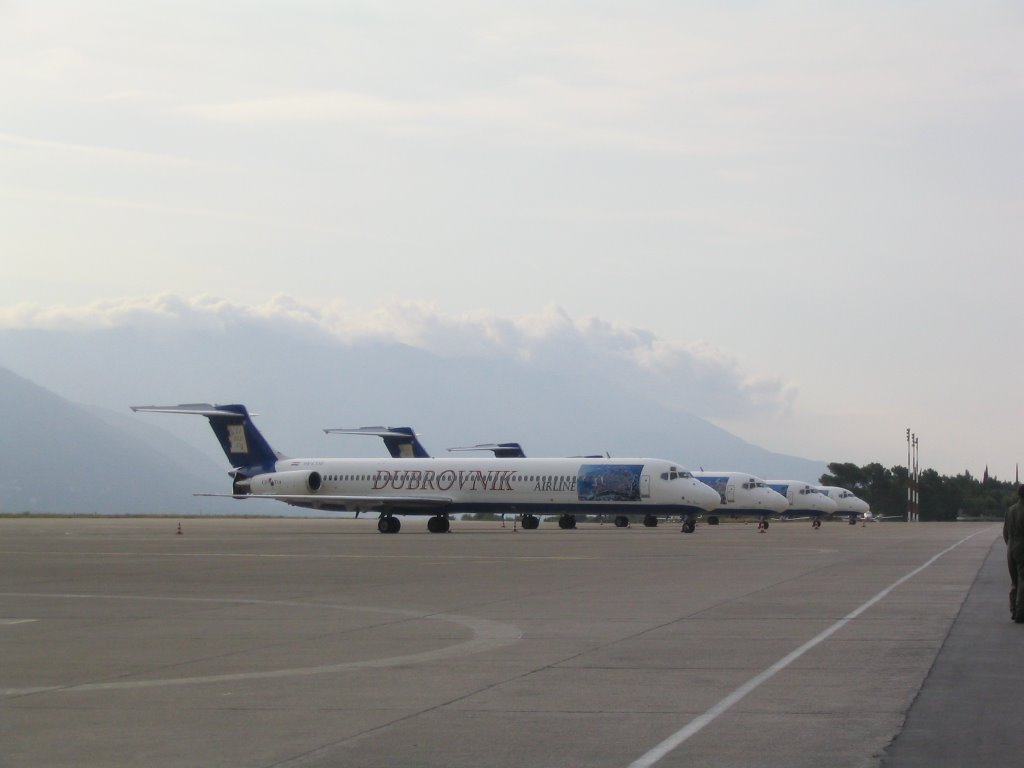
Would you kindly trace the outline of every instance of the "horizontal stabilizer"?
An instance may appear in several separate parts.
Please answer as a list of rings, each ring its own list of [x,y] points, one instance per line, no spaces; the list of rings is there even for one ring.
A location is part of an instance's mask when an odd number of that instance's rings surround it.
[[[481,444],[465,447],[454,447],[446,449],[451,452],[464,451],[492,451],[496,458],[524,458],[526,455],[520,444],[516,442],[510,442],[506,443],[493,443]]]
[[[233,417],[237,418],[240,414],[234,411],[223,410],[218,406],[205,403],[197,404],[184,404],[173,406],[131,406],[131,411],[138,412],[173,413],[199,415],[209,417]],[[249,414],[250,416],[259,414]]]
[[[199,415],[207,418],[223,450],[236,474],[247,476],[262,472],[273,471],[277,461],[285,458],[281,453],[274,451],[252,422],[247,408],[241,404],[214,405],[207,403],[190,403],[186,404],[163,406],[131,406],[132,411],[141,412]]]
[[[412,427],[400,427],[368,426],[357,428],[337,428],[323,429],[326,434],[344,434],[378,436],[382,438],[392,458],[431,458],[429,454],[419,441]]]
[[[396,428],[380,426],[366,426],[368,427],[350,428],[330,428],[322,430],[326,433],[331,434],[350,434],[385,437],[406,438],[410,435],[406,432],[397,431],[402,428]]]

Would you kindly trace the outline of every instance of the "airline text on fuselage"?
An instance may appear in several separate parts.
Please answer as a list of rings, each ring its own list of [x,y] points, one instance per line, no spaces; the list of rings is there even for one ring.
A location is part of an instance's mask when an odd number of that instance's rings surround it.
[[[470,491],[507,492],[514,491],[511,480],[519,474],[516,470],[493,470],[489,471],[475,470],[453,470],[449,469],[438,472],[431,470],[378,470],[373,476],[373,490],[432,490],[447,491],[453,488]],[[571,492],[576,490],[576,476],[538,476],[533,491],[567,491]]]

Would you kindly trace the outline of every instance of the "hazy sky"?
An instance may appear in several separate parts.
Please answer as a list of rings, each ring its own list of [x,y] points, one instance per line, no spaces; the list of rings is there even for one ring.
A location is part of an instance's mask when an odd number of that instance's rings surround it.
[[[508,2],[23,2],[0,0],[0,326],[53,322],[55,307],[73,308],[64,318],[91,318],[168,293],[189,303],[216,296],[237,306],[329,314],[341,325],[388,323],[397,337],[437,341],[444,329],[558,322],[580,328],[606,327],[739,370],[760,407],[701,414],[771,450],[830,460],[906,462],[905,427],[920,434],[922,464],[946,473],[989,470],[1008,480],[1024,456],[1024,355],[1014,346],[1024,323],[1024,301],[1018,296],[1024,262],[1024,7],[1018,2]]]

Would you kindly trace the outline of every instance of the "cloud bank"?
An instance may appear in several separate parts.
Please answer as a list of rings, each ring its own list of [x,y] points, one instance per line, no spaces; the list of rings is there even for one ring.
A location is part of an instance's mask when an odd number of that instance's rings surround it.
[[[368,312],[337,302],[326,305],[307,304],[283,295],[261,305],[245,305],[206,295],[189,299],[170,294],[106,300],[75,307],[24,304],[0,309],[0,329],[81,332],[128,328],[160,333],[184,328],[216,334],[243,327],[282,337],[312,338],[324,345],[403,344],[446,358],[505,360],[544,371],[594,372],[593,381],[610,381],[628,391],[639,391],[674,409],[710,419],[735,419],[756,414],[789,413],[798,394],[794,383],[744,372],[738,362],[705,342],[681,343],[664,339],[647,330],[614,324],[595,317],[575,319],[555,305],[538,312],[509,318],[480,312],[453,316],[422,302],[391,302]]]

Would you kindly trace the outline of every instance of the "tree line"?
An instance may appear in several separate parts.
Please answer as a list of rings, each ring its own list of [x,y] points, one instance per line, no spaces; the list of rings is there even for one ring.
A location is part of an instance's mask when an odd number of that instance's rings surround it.
[[[968,472],[951,477],[938,474],[935,470],[927,469],[919,473],[919,511],[921,521],[940,521],[955,520],[960,517],[977,518],[1003,518],[1007,508],[1017,500],[1017,483],[1005,482],[985,476],[981,479],[975,478]],[[875,462],[859,467],[851,463],[828,463],[828,473],[821,475],[820,484],[840,486],[848,489],[867,502],[875,515],[906,515],[909,472],[906,467],[896,466],[888,469]]]

